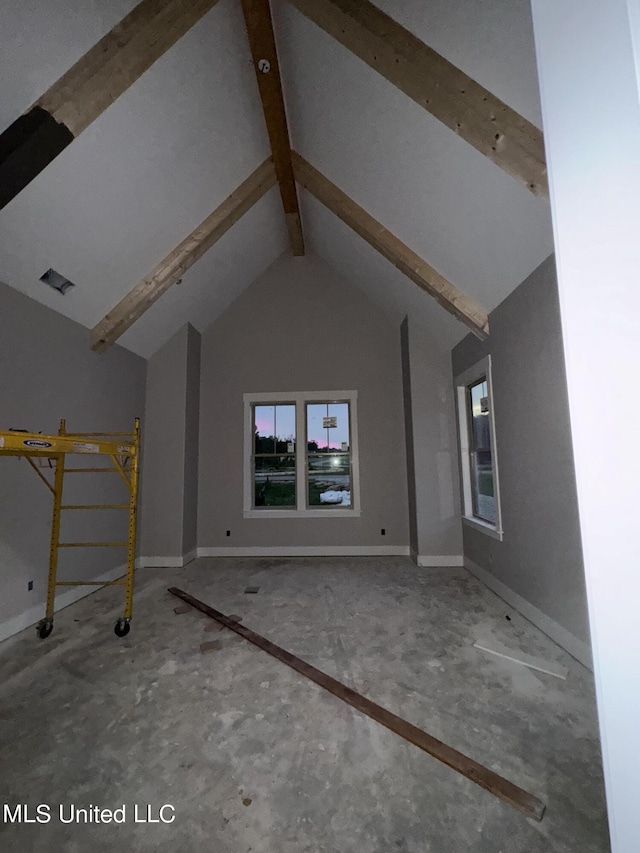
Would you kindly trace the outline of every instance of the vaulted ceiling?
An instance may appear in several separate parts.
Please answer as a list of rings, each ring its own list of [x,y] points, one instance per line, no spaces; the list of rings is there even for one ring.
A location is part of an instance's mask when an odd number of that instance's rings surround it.
[[[221,0],[0,212],[0,279],[91,329],[271,154],[240,0]],[[292,147],[382,225],[486,311],[493,310],[553,249],[549,206],[352,53],[285,0],[271,0]],[[529,0],[376,0],[376,5],[539,128],[541,123]],[[277,185],[271,188],[117,342],[147,357],[187,320],[203,331],[290,243]],[[32,0],[0,9],[0,132],[9,126],[137,4],[131,0]],[[309,193],[298,187],[306,251],[323,258],[397,318],[410,313],[448,347],[469,331]],[[64,296],[46,287],[38,279],[51,266],[77,285]]]

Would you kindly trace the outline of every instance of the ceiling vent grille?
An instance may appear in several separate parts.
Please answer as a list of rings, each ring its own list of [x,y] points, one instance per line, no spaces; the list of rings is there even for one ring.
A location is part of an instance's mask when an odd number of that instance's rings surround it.
[[[52,288],[64,295],[67,291],[75,286],[72,282],[63,276],[52,268],[49,268],[40,278],[40,280]]]

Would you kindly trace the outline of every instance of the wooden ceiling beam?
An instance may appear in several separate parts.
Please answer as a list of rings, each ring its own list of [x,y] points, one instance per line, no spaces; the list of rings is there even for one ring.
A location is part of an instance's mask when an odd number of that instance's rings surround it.
[[[291,160],[291,148],[270,7],[269,0],[241,0],[264,114],[281,195],[292,252],[295,256],[304,255],[304,241],[296,187]]]
[[[548,198],[548,184],[543,135],[539,129],[367,0],[289,0],[292,5],[430,113],[505,171],[517,179],[533,194]]]
[[[218,0],[143,0],[79,60],[22,116],[0,135],[0,210],[19,193],[83,131],[99,116],[161,56],[216,4]]]
[[[277,183],[273,160],[269,158],[142,280],[93,328],[91,335],[91,349],[98,352],[106,351],[129,328],[200,258],[258,201]]]
[[[412,281],[433,298],[446,310],[467,326],[479,339],[486,339],[489,333],[488,314],[375,219],[297,153],[293,152],[292,156],[295,176],[298,183],[336,215]]]

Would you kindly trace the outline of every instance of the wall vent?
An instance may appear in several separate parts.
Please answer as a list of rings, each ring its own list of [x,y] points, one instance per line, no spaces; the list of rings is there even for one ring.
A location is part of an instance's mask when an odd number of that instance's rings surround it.
[[[63,294],[66,294],[68,290],[75,286],[72,282],[50,267],[40,278],[40,280],[49,286]]]

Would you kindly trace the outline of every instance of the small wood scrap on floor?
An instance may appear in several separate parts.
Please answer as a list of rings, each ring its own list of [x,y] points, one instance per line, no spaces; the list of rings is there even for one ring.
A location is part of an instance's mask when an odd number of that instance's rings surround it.
[[[191,606],[184,604],[186,605],[180,605],[175,607],[173,612],[177,615],[181,615],[186,613],[192,610]]]
[[[222,648],[222,644],[218,639],[213,641],[205,642],[200,645],[200,652],[203,654],[218,650]]]
[[[569,670],[561,665],[528,655],[518,650],[512,650],[495,640],[480,640],[474,643],[474,647],[485,652],[511,661],[529,668],[555,677],[561,679],[566,680]]]
[[[249,586],[245,588],[244,593],[247,594],[255,594],[259,592],[260,587]]]

